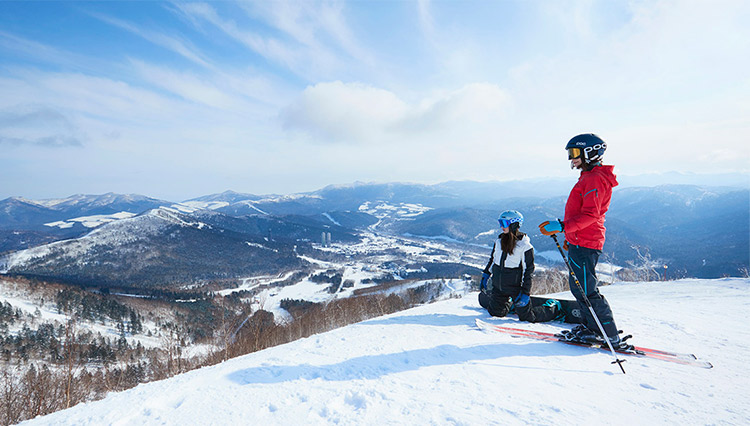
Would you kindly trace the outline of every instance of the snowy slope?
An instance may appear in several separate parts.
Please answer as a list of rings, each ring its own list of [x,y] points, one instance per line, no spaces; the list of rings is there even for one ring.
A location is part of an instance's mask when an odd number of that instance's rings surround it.
[[[114,213],[116,214],[104,215],[100,215],[86,216],[43,224],[46,226],[51,227],[57,227],[63,229],[72,228],[77,222],[88,228],[95,228],[103,224],[112,222],[118,220],[131,218],[137,215],[135,213],[125,212]]]
[[[621,374],[607,353],[550,342],[541,342],[481,331],[474,326],[475,317],[502,324],[516,323],[515,318],[493,319],[477,307],[475,293],[367,321],[201,369],[168,380],[147,384],[35,420],[31,424],[125,424],[468,424],[746,424],[750,416],[750,395],[746,372],[750,359],[750,332],[746,324],[746,313],[750,308],[750,279],[724,279],[645,283],[622,283],[602,288],[614,310],[619,326],[636,335],[634,342],[639,345],[692,353],[715,364],[711,370],[631,357],[625,364],[627,375]],[[517,325],[542,330],[559,330],[561,323]]]
[[[12,253],[4,258],[0,258],[0,272],[7,273],[12,267],[17,267],[55,255],[64,258],[74,259],[77,263],[85,263],[89,260],[87,255],[102,247],[116,247],[127,243],[148,242],[150,238],[156,237],[166,228],[175,225],[200,229],[210,226],[200,222],[192,222],[192,217],[181,214],[175,210],[167,207],[161,207],[137,216],[131,216],[109,221],[80,238],[60,241]]]

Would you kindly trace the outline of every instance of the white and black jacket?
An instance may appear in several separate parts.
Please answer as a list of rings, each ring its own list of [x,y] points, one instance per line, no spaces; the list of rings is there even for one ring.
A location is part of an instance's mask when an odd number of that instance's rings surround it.
[[[500,237],[495,241],[489,262],[484,270],[485,273],[492,274],[492,284],[494,289],[500,289],[503,293],[514,296],[521,292],[525,294],[530,294],[532,283],[532,275],[535,269],[534,258],[534,250],[528,235],[523,234],[523,237],[517,242],[512,254],[503,252],[501,248],[501,241]]]

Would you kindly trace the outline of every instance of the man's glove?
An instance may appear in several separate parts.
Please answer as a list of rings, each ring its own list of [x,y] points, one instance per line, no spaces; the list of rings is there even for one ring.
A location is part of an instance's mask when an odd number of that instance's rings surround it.
[[[544,235],[550,236],[563,231],[564,229],[563,222],[558,219],[553,221],[545,221],[539,225],[540,232]]]
[[[568,243],[566,239],[563,243],[563,246],[562,246],[565,251],[568,251],[569,249]]]
[[[526,294],[521,292],[514,300],[514,303],[516,307],[524,307],[529,304],[530,300],[530,296]]]
[[[487,282],[491,275],[485,272],[486,273],[483,273],[480,285],[480,289],[482,290],[486,290],[487,288]]]

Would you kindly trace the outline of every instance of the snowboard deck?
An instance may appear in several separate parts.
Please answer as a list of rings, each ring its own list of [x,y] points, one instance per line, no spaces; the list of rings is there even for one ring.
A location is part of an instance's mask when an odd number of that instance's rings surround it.
[[[560,299],[551,298],[543,296],[534,295],[530,297],[531,301],[533,307],[542,306],[550,300],[555,300],[560,303],[563,317],[557,320],[572,324],[579,324],[583,323],[583,319],[581,309],[577,301],[576,300]]]

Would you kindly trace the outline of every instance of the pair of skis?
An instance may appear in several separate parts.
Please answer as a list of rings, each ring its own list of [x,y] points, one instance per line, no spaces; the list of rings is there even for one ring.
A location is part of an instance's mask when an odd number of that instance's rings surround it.
[[[576,346],[590,348],[607,351],[611,350],[606,344],[592,343],[586,343],[582,342],[565,340],[559,336],[552,333],[498,325],[488,323],[476,318],[476,324],[480,329],[507,334],[516,337],[528,338],[545,341],[554,341]],[[695,355],[691,354],[679,353],[635,346],[632,350],[614,350],[621,354],[655,359],[679,364],[705,368],[712,368],[713,366],[708,362],[697,359]]]

